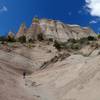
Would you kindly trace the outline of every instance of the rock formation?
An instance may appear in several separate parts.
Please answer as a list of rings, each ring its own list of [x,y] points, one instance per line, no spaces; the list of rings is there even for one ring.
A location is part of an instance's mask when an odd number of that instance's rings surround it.
[[[34,18],[31,25],[27,31],[26,38],[27,41],[30,41],[33,40],[31,41],[36,40],[38,39],[38,34],[42,33],[41,32],[41,29],[40,24],[38,18]]]
[[[24,35],[26,35],[27,29],[27,28],[25,23],[22,23],[19,29],[17,35],[16,33],[16,38],[18,38]]]
[[[12,32],[10,30],[7,36],[8,37],[14,38],[15,36],[16,35]]]
[[[96,36],[96,33],[91,29],[87,27],[82,27],[78,25],[75,25],[65,24],[59,21],[46,19],[38,19],[37,17],[35,18],[34,18],[31,25],[27,30],[27,33],[26,30],[26,26],[22,24],[16,36],[17,37],[21,37],[19,36],[25,35],[27,40],[27,41],[32,40],[37,40],[39,34],[42,33],[43,33],[44,37],[44,39],[49,40],[47,39],[52,39],[53,41],[56,40],[63,42],[65,42],[69,39],[73,38],[75,39],[79,39],[85,37],[92,36]]]

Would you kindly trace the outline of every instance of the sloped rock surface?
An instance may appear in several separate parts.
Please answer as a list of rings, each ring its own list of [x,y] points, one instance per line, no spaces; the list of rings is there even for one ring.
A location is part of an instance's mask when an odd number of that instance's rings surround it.
[[[100,66],[99,59],[100,61],[100,56],[97,56],[93,58],[85,57],[84,57],[80,55],[73,55],[61,62],[59,61],[53,65],[52,64],[52,68],[46,69],[42,71],[35,73],[30,77],[26,79],[26,83],[31,80],[30,84],[27,85],[29,86],[28,89],[30,86],[30,90],[36,95],[40,96],[41,99],[40,100],[60,100],[94,100],[98,100],[100,99],[99,94],[100,90],[99,86],[100,72]],[[35,84],[32,83],[36,82],[35,83]]]
[[[97,53],[99,49],[100,48],[96,49],[91,53],[91,49],[90,51],[91,55],[86,57],[81,55],[81,54],[74,55],[73,53],[70,53],[70,56],[68,51],[63,51],[59,52],[54,48],[52,44],[46,45],[48,44],[44,43],[40,42],[41,43],[36,43],[32,48],[28,48],[27,45],[23,44],[9,52],[2,49],[0,51],[0,100],[99,100],[100,98],[99,94],[100,92],[100,60],[100,55],[98,54]],[[23,72],[28,72],[27,76],[23,80]],[[89,51],[86,49],[90,48],[89,49],[91,48],[87,47],[83,50]],[[43,68],[40,67],[44,64]]]
[[[23,81],[22,74],[19,69],[18,71],[17,69],[19,66],[17,64],[6,61],[6,57],[5,59],[1,59],[0,57],[0,100],[35,100],[34,97],[33,97],[30,95],[28,93],[25,88],[24,88],[20,85],[20,81],[22,83]],[[0,56],[1,58],[1,54]],[[5,56],[7,56],[6,54]]]
[[[28,76],[29,75],[32,74],[35,70],[40,68],[40,67],[43,63],[44,62],[52,58],[54,55],[56,51],[52,46],[48,46],[48,49],[47,46],[42,46],[36,45],[36,47],[31,49],[28,48],[24,46],[20,46],[20,48],[18,48],[9,52],[4,50],[0,50],[0,100],[40,100],[39,97],[34,95],[30,90],[31,89],[26,88],[25,80],[23,78],[23,72],[26,72]],[[48,51],[50,51],[51,50],[50,54]]]
[[[26,24],[24,23],[22,23],[16,35],[16,38],[18,38],[24,35],[26,35],[27,29]]]

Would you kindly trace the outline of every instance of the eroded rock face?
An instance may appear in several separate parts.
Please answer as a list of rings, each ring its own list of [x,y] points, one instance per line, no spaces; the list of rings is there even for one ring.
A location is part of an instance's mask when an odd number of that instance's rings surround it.
[[[92,36],[96,36],[96,33],[91,29],[87,27],[82,27],[78,25],[75,25],[65,24],[59,21],[44,19],[40,19],[40,20],[35,18],[35,20],[34,18],[31,25],[27,30],[26,32],[26,27],[23,23],[21,26],[16,36],[17,37],[21,37],[19,36],[25,35],[27,40],[27,41],[31,39],[32,40],[37,40],[38,38],[38,34],[43,33],[44,37],[45,40],[52,39],[53,39],[53,41],[57,40],[62,42],[66,42],[67,40],[72,38],[77,39],[79,39],[85,37]]]
[[[22,24],[19,29],[17,35],[16,33],[16,38],[18,38],[24,35],[26,35],[27,29],[26,25],[24,24],[26,23],[22,23]]]
[[[37,40],[38,39],[38,35],[43,32],[40,31],[43,29],[41,29],[39,21],[35,19],[33,19],[32,23],[28,30],[27,29],[26,40],[28,41],[33,40]]]
[[[85,37],[92,36],[96,36],[95,32],[89,28],[88,27],[84,28],[85,27],[82,28],[81,26],[77,25],[71,25],[67,24],[67,25],[59,21],[49,20],[45,21],[41,20],[40,23],[43,25],[40,25],[44,28],[43,26],[45,26],[46,27],[44,33],[45,34],[47,39],[50,38],[54,39],[55,40],[62,41],[60,42],[65,42],[69,39],[74,38],[75,39],[79,39]]]

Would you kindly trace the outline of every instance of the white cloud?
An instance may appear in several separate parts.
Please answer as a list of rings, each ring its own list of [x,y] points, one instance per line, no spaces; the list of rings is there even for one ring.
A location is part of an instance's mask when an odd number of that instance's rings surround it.
[[[4,6],[0,6],[0,12],[7,12],[8,11],[7,7],[3,5]]]
[[[89,13],[93,16],[100,17],[100,0],[85,0],[86,4],[86,7]]]
[[[94,20],[92,20],[88,23],[93,24],[99,23],[97,22],[99,21]]]

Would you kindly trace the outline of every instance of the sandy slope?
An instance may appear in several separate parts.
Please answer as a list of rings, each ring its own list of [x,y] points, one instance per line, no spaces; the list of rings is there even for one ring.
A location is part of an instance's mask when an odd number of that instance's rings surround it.
[[[18,67],[15,65],[12,66],[10,63],[5,62],[7,61],[0,60],[0,100],[36,100],[31,96],[30,96],[26,90],[20,86],[20,80],[22,80],[22,75],[18,74],[20,73],[18,72],[14,70],[13,71],[13,67]]]
[[[93,52],[90,57],[85,57],[79,54],[75,55],[72,54],[70,57],[67,57],[62,60],[58,57],[57,61],[49,60],[53,58],[57,55],[57,51],[51,46],[45,45],[37,45],[36,47],[29,49],[25,47],[24,46],[16,49],[11,52],[7,52],[3,50],[0,50],[0,100],[100,100],[100,55],[97,55],[98,50]],[[48,63],[45,69],[39,69],[43,63],[48,61]],[[28,71],[28,76],[24,80],[22,74],[24,71]],[[33,73],[33,74],[30,73],[34,72]],[[54,61],[52,62],[49,61]]]
[[[0,50],[0,100],[37,100],[38,97],[34,96],[34,94],[29,90],[31,89],[26,88],[25,84],[25,80],[23,78],[23,72],[27,72],[28,75],[32,73],[41,66],[43,62],[49,60],[47,59],[51,59],[54,55],[51,53],[49,53],[47,52],[49,48],[45,50],[44,49],[43,47],[39,47],[42,49],[38,49],[38,47],[30,49],[27,48],[23,46],[21,47],[16,49],[10,52],[8,52],[5,50]],[[46,57],[48,58],[45,58]]]
[[[30,77],[26,79],[26,83],[28,83],[28,86],[35,95],[40,96],[40,100],[100,100],[100,60],[100,56],[99,56],[92,58],[85,58],[79,55],[74,55],[68,58],[64,61],[60,62],[57,62],[54,66],[54,68],[50,68],[36,73],[32,75]],[[30,83],[31,81],[31,85]]]

